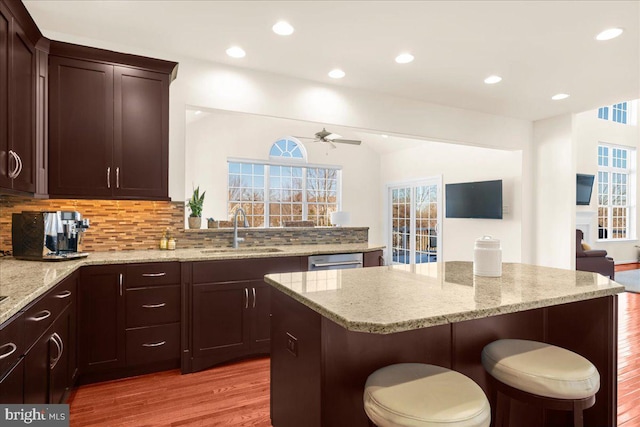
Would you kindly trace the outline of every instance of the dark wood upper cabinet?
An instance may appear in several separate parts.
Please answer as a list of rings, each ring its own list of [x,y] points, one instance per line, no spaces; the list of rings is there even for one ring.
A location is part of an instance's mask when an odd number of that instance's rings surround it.
[[[168,197],[168,122],[169,100],[169,75],[119,66],[114,68],[114,100],[116,107],[114,121],[114,164],[116,168],[116,183],[115,194],[120,197],[128,197],[143,198],[148,197],[161,199]]]
[[[169,84],[175,75],[176,63],[129,55],[52,41],[49,60],[49,193],[51,197],[168,200],[168,138]],[[70,162],[70,156],[82,156],[83,162]]]
[[[64,195],[106,197],[112,196],[111,180],[113,157],[113,115],[114,111],[113,86],[113,66],[105,64],[53,56],[49,56],[49,124],[49,194],[54,195]],[[75,161],[80,157],[83,161]]]
[[[0,189],[30,193],[36,193],[36,102],[37,64],[36,45],[42,36],[21,2],[0,0]]]

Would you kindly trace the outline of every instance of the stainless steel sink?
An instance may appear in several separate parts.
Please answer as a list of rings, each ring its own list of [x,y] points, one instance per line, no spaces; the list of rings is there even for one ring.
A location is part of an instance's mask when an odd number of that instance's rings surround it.
[[[206,254],[227,253],[270,253],[283,252],[283,250],[277,248],[271,247],[244,247],[240,248],[227,248],[205,249],[200,252]]]

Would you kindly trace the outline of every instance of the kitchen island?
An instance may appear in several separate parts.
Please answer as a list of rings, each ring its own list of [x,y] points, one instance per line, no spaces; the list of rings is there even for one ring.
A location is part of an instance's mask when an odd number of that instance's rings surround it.
[[[623,287],[599,274],[518,264],[503,264],[503,275],[499,278],[474,277],[470,262],[449,262],[411,266],[376,267],[367,269],[275,274],[266,276],[266,281],[279,291],[272,294],[271,355],[271,414],[273,427],[307,426],[312,427],[364,427],[368,425],[362,405],[362,393],[367,376],[380,367],[398,362],[418,362],[435,364],[462,372],[481,385],[494,404],[488,378],[481,365],[481,351],[485,345],[499,338],[519,338],[548,342],[574,351],[588,358],[599,370],[601,382],[595,406],[585,411],[585,426],[616,426],[617,314],[617,294],[624,291]],[[514,402],[511,413],[512,425],[538,427],[571,425],[566,413],[540,410]]]

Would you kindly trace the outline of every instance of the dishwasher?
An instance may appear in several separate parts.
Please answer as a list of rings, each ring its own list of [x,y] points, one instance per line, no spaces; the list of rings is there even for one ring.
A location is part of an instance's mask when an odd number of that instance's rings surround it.
[[[350,253],[348,254],[339,254],[321,255],[309,256],[308,261],[308,271],[331,270],[355,268],[363,268],[363,253]]]

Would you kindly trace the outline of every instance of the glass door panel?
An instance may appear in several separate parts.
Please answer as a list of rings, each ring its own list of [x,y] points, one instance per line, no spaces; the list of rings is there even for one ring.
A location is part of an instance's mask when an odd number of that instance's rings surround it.
[[[391,188],[391,237],[392,259],[392,263],[410,264],[410,244],[411,200],[411,187]]]
[[[438,261],[440,252],[439,237],[441,211],[440,180],[436,178],[409,184],[389,186],[390,216],[390,232],[391,264],[420,264]]]

